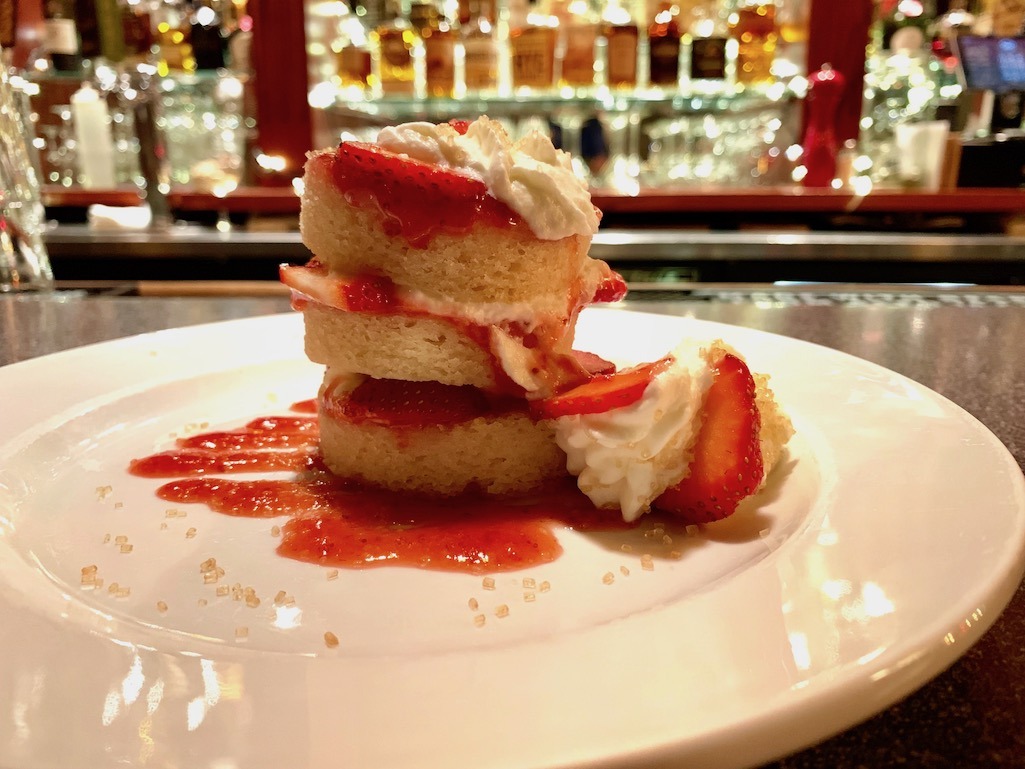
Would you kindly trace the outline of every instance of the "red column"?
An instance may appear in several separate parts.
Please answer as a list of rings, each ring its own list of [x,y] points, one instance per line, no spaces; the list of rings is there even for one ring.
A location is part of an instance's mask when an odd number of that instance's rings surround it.
[[[809,74],[819,70],[823,64],[828,63],[846,77],[846,87],[836,113],[836,134],[839,142],[858,137],[861,113],[865,64],[865,51],[869,38],[869,30],[873,17],[873,0],[812,0],[809,26],[808,65]]]
[[[252,50],[258,138],[257,144],[264,154],[284,157],[287,166],[281,174],[260,174],[260,182],[269,186],[289,184],[292,178],[300,175],[306,154],[312,147],[312,123],[307,99],[308,82],[303,0],[249,0],[248,10],[253,19],[253,46]]]

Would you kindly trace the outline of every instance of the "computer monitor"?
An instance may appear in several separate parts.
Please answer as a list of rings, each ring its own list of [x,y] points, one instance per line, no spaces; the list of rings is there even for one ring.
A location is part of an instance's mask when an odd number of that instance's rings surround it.
[[[1025,90],[1025,37],[990,37],[963,35],[955,39],[954,46],[957,56],[963,85],[970,90],[986,90],[1001,93]]]

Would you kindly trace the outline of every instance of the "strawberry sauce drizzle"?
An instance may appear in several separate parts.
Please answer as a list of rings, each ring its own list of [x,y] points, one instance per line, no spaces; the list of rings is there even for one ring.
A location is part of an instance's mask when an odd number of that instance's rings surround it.
[[[570,479],[530,498],[495,498],[469,495],[440,499],[368,489],[333,476],[322,465],[317,454],[318,434],[314,417],[257,418],[238,430],[212,432],[178,439],[178,449],[131,461],[129,471],[148,478],[175,478],[156,489],[158,497],[173,503],[202,503],[218,513],[249,518],[290,517],[281,527],[282,537],[276,552],[285,557],[317,564],[356,569],[390,565],[480,574],[525,568],[554,561],[562,552],[553,528],[560,525],[583,531],[613,531],[631,528],[616,511],[596,510]],[[291,479],[234,480],[209,475],[275,471],[297,472]],[[297,413],[308,413],[312,400],[292,405]]]

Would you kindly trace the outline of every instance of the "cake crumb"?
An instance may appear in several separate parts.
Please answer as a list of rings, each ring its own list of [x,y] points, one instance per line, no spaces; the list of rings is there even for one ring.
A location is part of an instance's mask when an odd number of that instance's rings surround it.
[[[539,592],[544,593],[548,592],[550,589],[550,583],[546,580],[540,583],[538,587]]]
[[[114,544],[118,545],[122,545],[128,543],[128,539],[127,535],[117,535],[114,539]]]
[[[339,576],[339,569],[333,569],[328,571],[325,578],[329,581],[337,580]]]
[[[528,603],[535,602],[536,598],[535,593],[530,591],[524,592],[524,601]]]
[[[133,550],[133,544],[125,543],[120,545],[119,549],[120,553],[125,554],[131,553]]]
[[[654,561],[652,555],[646,553],[642,555],[640,560],[642,569],[648,571],[654,570]]]
[[[620,565],[620,571],[623,576],[628,576],[630,575],[630,571],[628,567],[624,565]]]
[[[482,585],[483,589],[488,590],[495,590],[495,582],[494,578],[490,577],[485,577],[482,581]]]
[[[339,644],[339,640],[337,636],[331,631],[324,632],[324,641],[327,648],[337,648]]]
[[[523,578],[522,583],[522,587],[525,589],[529,589],[531,590],[536,588],[536,582],[534,578]]]
[[[114,509],[122,509],[124,505],[123,501],[118,501],[113,504]]]
[[[496,617],[501,618],[508,616],[510,611],[508,605],[504,604],[500,604],[500,605],[496,607],[495,614]]]
[[[486,615],[482,614],[475,615],[473,620],[475,626],[479,628],[484,626],[486,621]]]
[[[633,551],[633,549],[632,545],[624,543],[620,547],[621,551],[624,552],[629,553]]]
[[[194,527],[190,527],[185,533],[185,539],[191,539],[195,537],[197,533],[197,529]]]
[[[602,578],[602,582],[607,585],[613,584],[615,580],[615,575],[611,572],[606,572]]]
[[[270,532],[273,537],[279,537],[281,534],[281,530],[279,525],[275,525],[271,528]]]
[[[477,611],[479,607],[479,604],[476,598],[471,597],[468,602],[469,609],[472,611]]]
[[[161,600],[156,603],[156,608],[161,614],[165,614],[168,610],[168,604]]]
[[[249,628],[246,626],[239,626],[235,628],[235,637],[236,641],[244,641],[248,639],[249,632]]]
[[[113,493],[113,489],[111,485],[97,486],[95,492],[96,490],[97,499],[101,500],[107,498]]]
[[[205,598],[199,598],[197,602],[198,606],[203,607],[207,606],[209,601]]]

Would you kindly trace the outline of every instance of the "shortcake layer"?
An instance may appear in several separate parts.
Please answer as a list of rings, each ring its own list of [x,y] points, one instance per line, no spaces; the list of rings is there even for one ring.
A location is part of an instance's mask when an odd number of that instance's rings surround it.
[[[433,402],[433,410],[418,400],[408,404],[386,404],[378,409],[351,402],[362,378],[340,377],[329,370],[319,399],[321,452],[326,465],[334,474],[391,490],[449,496],[471,491],[492,494],[524,493],[539,489],[548,481],[565,475],[565,456],[555,443],[550,425],[531,419],[521,405],[499,404],[490,409],[476,405],[464,408],[462,394],[456,391],[450,400],[438,385],[430,387],[424,399]],[[390,383],[402,389],[404,383]]]
[[[559,313],[538,312],[530,303],[504,304],[464,304],[427,298],[418,292],[401,290],[386,278],[372,277],[345,279],[328,274],[322,265],[284,266],[281,271],[282,280],[294,290],[294,306],[304,312],[306,331],[306,354],[311,360],[341,370],[377,378],[434,381],[454,385],[465,385],[540,398],[583,380],[585,374],[572,350],[576,316],[583,305],[594,299],[606,301],[619,298],[625,291],[625,283],[602,262],[589,259],[576,297],[564,297]]]
[[[387,227],[390,221],[372,196],[364,197],[347,196],[335,179],[336,151],[328,151],[312,154],[306,164],[300,219],[303,242],[332,273],[354,275],[370,272],[386,276],[400,286],[433,297],[466,303],[498,303],[539,302],[558,306],[576,286],[590,246],[590,238],[576,234],[559,240],[539,240],[522,220],[507,226],[495,226],[487,222],[477,223],[467,232],[439,231],[425,247],[416,247]],[[432,201],[425,199],[421,205],[430,206]],[[355,206],[348,198],[362,202]]]

